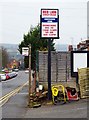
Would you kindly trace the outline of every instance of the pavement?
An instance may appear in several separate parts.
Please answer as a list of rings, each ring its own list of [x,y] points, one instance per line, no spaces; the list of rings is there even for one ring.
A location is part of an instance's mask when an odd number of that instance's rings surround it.
[[[11,98],[10,99],[2,108],[2,117],[3,119],[7,118],[9,120],[11,118],[25,118],[23,119],[28,118],[59,118],[59,120],[61,120],[61,118],[66,118],[64,119],[68,118],[68,120],[72,118],[80,118],[82,120],[84,117],[84,120],[87,118],[88,118],[88,103],[89,103],[87,99],[80,99],[79,101],[75,101],[69,102],[65,104],[61,105],[54,105],[50,104],[42,105],[41,107],[35,108],[29,108],[28,105],[28,88],[27,86],[23,88],[22,91],[21,91],[16,95]]]

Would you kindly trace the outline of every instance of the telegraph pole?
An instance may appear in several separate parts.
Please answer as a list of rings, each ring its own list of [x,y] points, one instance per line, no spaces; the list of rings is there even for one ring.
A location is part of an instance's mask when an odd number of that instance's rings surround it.
[[[31,89],[31,44],[29,44],[29,95],[28,99],[29,97],[28,103],[29,107],[32,107],[33,106],[33,102]]]

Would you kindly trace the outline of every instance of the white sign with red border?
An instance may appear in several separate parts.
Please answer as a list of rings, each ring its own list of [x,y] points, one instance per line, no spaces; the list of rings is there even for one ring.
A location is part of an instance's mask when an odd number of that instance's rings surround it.
[[[55,38],[56,39],[57,38],[58,40],[59,36],[59,13],[58,9],[41,9],[41,16],[40,20],[41,26],[41,32],[40,30],[41,34],[41,38]]]

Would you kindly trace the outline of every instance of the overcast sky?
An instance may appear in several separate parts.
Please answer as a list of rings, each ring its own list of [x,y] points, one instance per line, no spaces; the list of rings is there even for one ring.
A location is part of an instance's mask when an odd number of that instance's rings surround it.
[[[57,43],[62,44],[78,44],[81,40],[82,38],[83,40],[87,39],[87,1],[89,0],[0,0],[0,43],[8,43],[19,44],[23,39],[23,34],[25,34],[30,30],[30,26],[36,26],[40,21],[40,10],[43,8],[54,8],[59,9],[59,31],[60,39],[56,39],[55,41],[56,45]]]

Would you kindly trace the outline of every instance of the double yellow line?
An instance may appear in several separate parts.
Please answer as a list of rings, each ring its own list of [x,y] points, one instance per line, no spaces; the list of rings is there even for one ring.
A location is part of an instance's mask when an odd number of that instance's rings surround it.
[[[0,98],[0,107],[2,107],[11,97],[15,95],[21,90],[22,90],[22,88],[28,84],[28,81],[22,85],[9,93]]]

